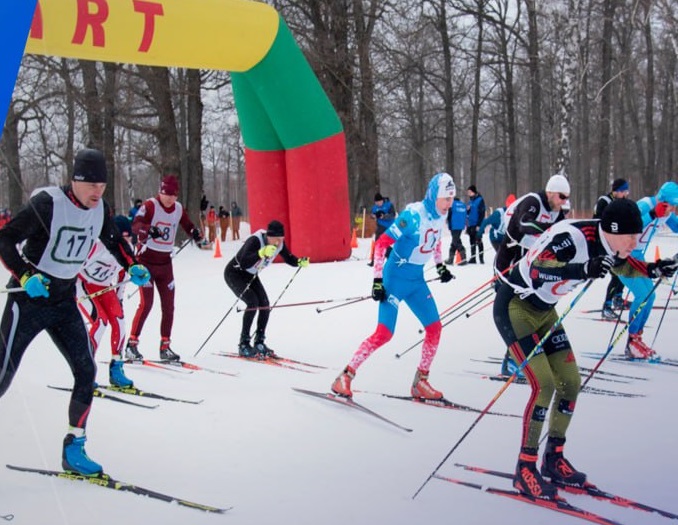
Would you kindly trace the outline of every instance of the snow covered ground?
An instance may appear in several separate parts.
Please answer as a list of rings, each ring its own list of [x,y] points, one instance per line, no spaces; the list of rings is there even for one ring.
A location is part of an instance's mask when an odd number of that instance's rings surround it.
[[[280,355],[324,365],[329,369],[306,373],[216,356],[215,352],[236,350],[242,314],[233,311],[197,358],[192,356],[236,299],[223,282],[223,267],[243,241],[222,244],[223,259],[189,246],[175,260],[177,295],[173,348],[185,359],[207,367],[240,373],[235,377],[199,372],[184,374],[128,365],[127,372],[139,388],[172,396],[205,401],[198,405],[163,402],[153,411],[96,398],[88,427],[88,453],[116,478],[214,506],[235,506],[226,515],[215,515],[79,483],[0,469],[0,515],[14,514],[14,524],[218,524],[248,525],[273,523],[321,525],[370,524],[566,524],[577,519],[433,479],[413,501],[412,496],[477,417],[473,414],[418,405],[367,392],[407,394],[419,357],[419,346],[400,359],[393,358],[420,338],[417,321],[406,306],[402,308],[395,338],[363,365],[354,383],[356,400],[415,431],[408,434],[355,411],[293,392],[291,386],[325,391],[363,339],[374,329],[377,309],[371,300],[318,314],[314,305],[275,309],[269,322],[268,342]],[[675,443],[674,401],[678,368],[658,365],[608,362],[602,370],[646,378],[625,383],[591,380],[590,386],[645,395],[636,399],[582,394],[568,435],[567,456],[600,487],[678,513],[674,481],[678,465]],[[47,384],[69,386],[71,381],[66,363],[44,333],[32,343],[10,390],[0,402],[2,463],[59,469],[62,438],[66,431],[68,394],[46,388]],[[488,307],[469,317],[461,317],[444,329],[440,349],[432,369],[431,382],[454,401],[483,409],[503,385],[470,372],[498,373],[498,366],[471,361],[504,354]],[[440,470],[439,474],[508,488],[506,481],[463,471],[453,465],[459,462],[512,471],[518,454],[521,419],[486,415]],[[366,295],[370,291],[372,271],[365,263],[370,241],[362,239],[351,260],[313,265],[299,273],[278,304]],[[600,308],[607,280],[595,283],[564,322],[581,365],[592,367],[596,362],[581,353],[605,351],[614,324],[590,321],[581,310]],[[456,281],[430,284],[441,311],[492,277],[490,264],[452,268]],[[567,496],[570,502],[627,524],[666,523],[667,519],[583,497]],[[669,309],[654,347],[665,357],[678,358],[675,340],[678,311]],[[261,274],[272,301],[276,299],[296,270],[278,263]],[[511,385],[492,409],[521,415],[528,393],[528,386]],[[157,303],[142,334],[140,350],[149,358],[158,358],[159,310]],[[661,236],[657,243],[664,257],[678,251],[678,237]],[[659,322],[660,312],[654,311],[645,336],[651,342]],[[138,299],[138,293],[126,301],[127,320],[131,321]],[[657,305],[663,306],[670,287],[659,287]],[[109,359],[107,335],[97,359]],[[107,383],[107,367],[101,364],[97,380]],[[561,312],[574,296],[561,301]]]

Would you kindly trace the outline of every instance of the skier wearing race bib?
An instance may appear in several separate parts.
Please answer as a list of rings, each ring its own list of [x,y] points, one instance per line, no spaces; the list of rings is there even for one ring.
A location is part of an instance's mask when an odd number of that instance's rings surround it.
[[[626,199],[617,199],[606,208],[601,220],[564,220],[549,228],[510,272],[498,290],[493,313],[495,325],[516,362],[524,365],[525,376],[532,390],[523,417],[521,447],[513,484],[520,491],[534,497],[553,499],[557,494],[556,485],[583,486],[587,476],[573,467],[563,455],[566,433],[573,415],[581,383],[578,367],[564,325],[554,326],[559,319],[556,307],[559,300],[586,280],[605,277],[610,270],[619,275],[669,277],[675,272],[678,262],[672,258],[647,264],[630,257],[637,244],[642,227],[640,212],[634,202]],[[548,440],[540,471],[536,466],[540,436],[550,406],[551,413],[548,428]],[[540,342],[550,332],[548,339]]]
[[[145,322],[153,306],[154,293],[153,286],[157,288],[160,298],[162,312],[160,330],[160,360],[177,361],[181,358],[170,347],[171,333],[173,324],[175,287],[173,272],[172,257],[177,230],[180,226],[197,242],[203,241],[203,235],[199,229],[195,227],[183,207],[177,200],[179,192],[179,182],[173,174],[163,177],[158,195],[145,201],[136,215],[132,225],[132,232],[138,236],[138,260],[147,266],[151,275],[150,281],[141,288],[141,298],[132,323],[131,333],[125,351],[125,359],[142,360],[144,356],[138,351],[139,338]]]
[[[74,380],[69,409],[69,429],[63,444],[62,465],[65,470],[88,476],[97,476],[103,472],[102,467],[88,457],[84,449],[86,440],[85,429],[92,402],[96,369],[89,337],[75,301],[75,283],[78,272],[97,239],[114,255],[118,264],[126,269],[135,284],[142,285],[150,278],[146,268],[136,263],[132,252],[113,224],[108,205],[102,198],[106,185],[107,171],[103,155],[99,150],[85,149],[76,154],[71,184],[60,188],[52,187],[35,190],[28,203],[0,232],[0,258],[12,274],[8,288],[21,287],[25,293],[14,293],[8,296],[0,327],[0,396],[7,391],[30,342],[43,330],[47,332],[69,364]],[[21,252],[16,247],[22,243]]]
[[[378,323],[375,332],[362,342],[344,370],[336,379],[330,388],[336,395],[352,398],[351,383],[357,370],[369,356],[391,339],[395,330],[400,302],[405,302],[426,329],[420,362],[411,388],[411,395],[416,398],[433,399],[443,399],[443,393],[433,388],[428,381],[430,368],[438,348],[442,328],[436,303],[424,278],[424,266],[433,257],[437,272],[443,284],[454,278],[442,261],[441,240],[448,211],[452,205],[456,190],[452,177],[446,173],[438,173],[430,180],[424,201],[409,204],[398,216],[393,224],[379,239],[375,246],[375,259],[372,298],[379,303]]]

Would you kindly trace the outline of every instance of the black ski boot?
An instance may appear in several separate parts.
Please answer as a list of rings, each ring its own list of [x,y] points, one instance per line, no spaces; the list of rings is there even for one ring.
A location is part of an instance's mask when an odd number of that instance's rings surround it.
[[[519,457],[513,482],[513,486],[520,492],[534,498],[553,499],[557,498],[557,488],[552,484],[543,478],[536,466],[537,457],[537,449],[523,449]]]
[[[241,357],[250,358],[257,356],[257,352],[250,344],[250,337],[247,335],[241,335],[241,336],[238,348],[238,352]]]
[[[563,455],[563,451],[565,438],[559,438],[549,437],[547,443],[546,449],[542,459],[541,472],[542,476],[549,479],[553,484],[560,485],[583,486],[587,477],[585,473],[576,470],[568,460]]]
[[[270,348],[264,343],[265,335],[263,331],[257,330],[255,337],[254,344],[254,350],[257,355],[258,359],[276,358],[277,356],[274,351]]]

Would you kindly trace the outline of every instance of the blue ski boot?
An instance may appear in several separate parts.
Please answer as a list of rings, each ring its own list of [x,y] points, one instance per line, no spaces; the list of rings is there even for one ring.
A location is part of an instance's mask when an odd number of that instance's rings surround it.
[[[109,380],[111,385],[123,388],[129,388],[133,386],[133,381],[126,377],[123,367],[123,361],[114,359],[110,361],[109,370]]]
[[[509,354],[507,353],[504,358],[501,368],[501,374],[504,376],[510,376],[517,372],[516,377],[519,379],[524,379],[525,377],[523,373],[519,368],[519,366]]]
[[[86,440],[86,436],[77,437],[69,433],[64,439],[63,445],[62,462],[62,466],[65,471],[89,477],[98,477],[103,473],[103,469],[101,465],[91,460],[87,455],[84,448]]]

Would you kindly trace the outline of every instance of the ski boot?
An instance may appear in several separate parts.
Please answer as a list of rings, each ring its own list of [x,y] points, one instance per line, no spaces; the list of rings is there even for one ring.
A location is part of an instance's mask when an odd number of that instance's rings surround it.
[[[180,361],[180,355],[176,354],[170,347],[170,340],[167,338],[162,338],[160,345],[160,361]]]
[[[606,301],[603,306],[601,313],[601,318],[608,320],[617,320],[617,315],[614,310],[612,301]]]
[[[84,448],[86,437],[85,435],[78,437],[69,432],[64,439],[62,457],[62,467],[65,471],[89,477],[99,477],[103,472],[102,466],[90,459],[87,455]]]
[[[250,345],[250,341],[249,337],[245,336],[241,336],[241,339],[238,348],[238,353],[241,357],[250,358],[257,356],[257,351]]]
[[[501,371],[502,376],[512,376],[515,372],[518,379],[524,379],[525,377],[523,372],[515,361],[508,352],[507,352],[502,362]]]
[[[265,337],[264,332],[257,330],[255,337],[254,344],[254,349],[256,353],[258,358],[264,360],[268,358],[277,358],[275,352],[264,343]]]
[[[554,485],[543,478],[536,466],[536,462],[538,458],[536,449],[529,449],[529,453],[525,448],[519,457],[513,482],[513,486],[520,492],[534,498],[551,499],[557,498],[557,489]]]
[[[440,400],[444,397],[442,392],[436,390],[429,384],[428,379],[429,372],[417,368],[411,389],[411,396],[418,399]]]
[[[629,334],[628,341],[625,350],[625,354],[627,358],[632,359],[658,360],[660,359],[658,355],[653,349],[643,342],[642,338],[643,330],[634,334]]]
[[[129,388],[133,387],[133,381],[126,377],[125,373],[123,369],[123,361],[119,359],[112,359],[109,366],[109,381],[111,385],[123,388]]]
[[[586,474],[576,470],[568,460],[563,455],[563,451],[565,438],[559,438],[549,437],[547,444],[546,450],[542,458],[541,471],[542,476],[549,479],[551,483],[558,485],[583,486],[586,481]]]
[[[143,356],[138,350],[138,346],[139,340],[135,337],[131,336],[128,340],[127,345],[124,352],[125,359],[131,361],[143,361]]]
[[[351,398],[352,396],[351,386],[351,382],[355,375],[356,371],[351,366],[347,366],[341,374],[336,378],[331,387],[331,390],[337,395],[342,397]]]

